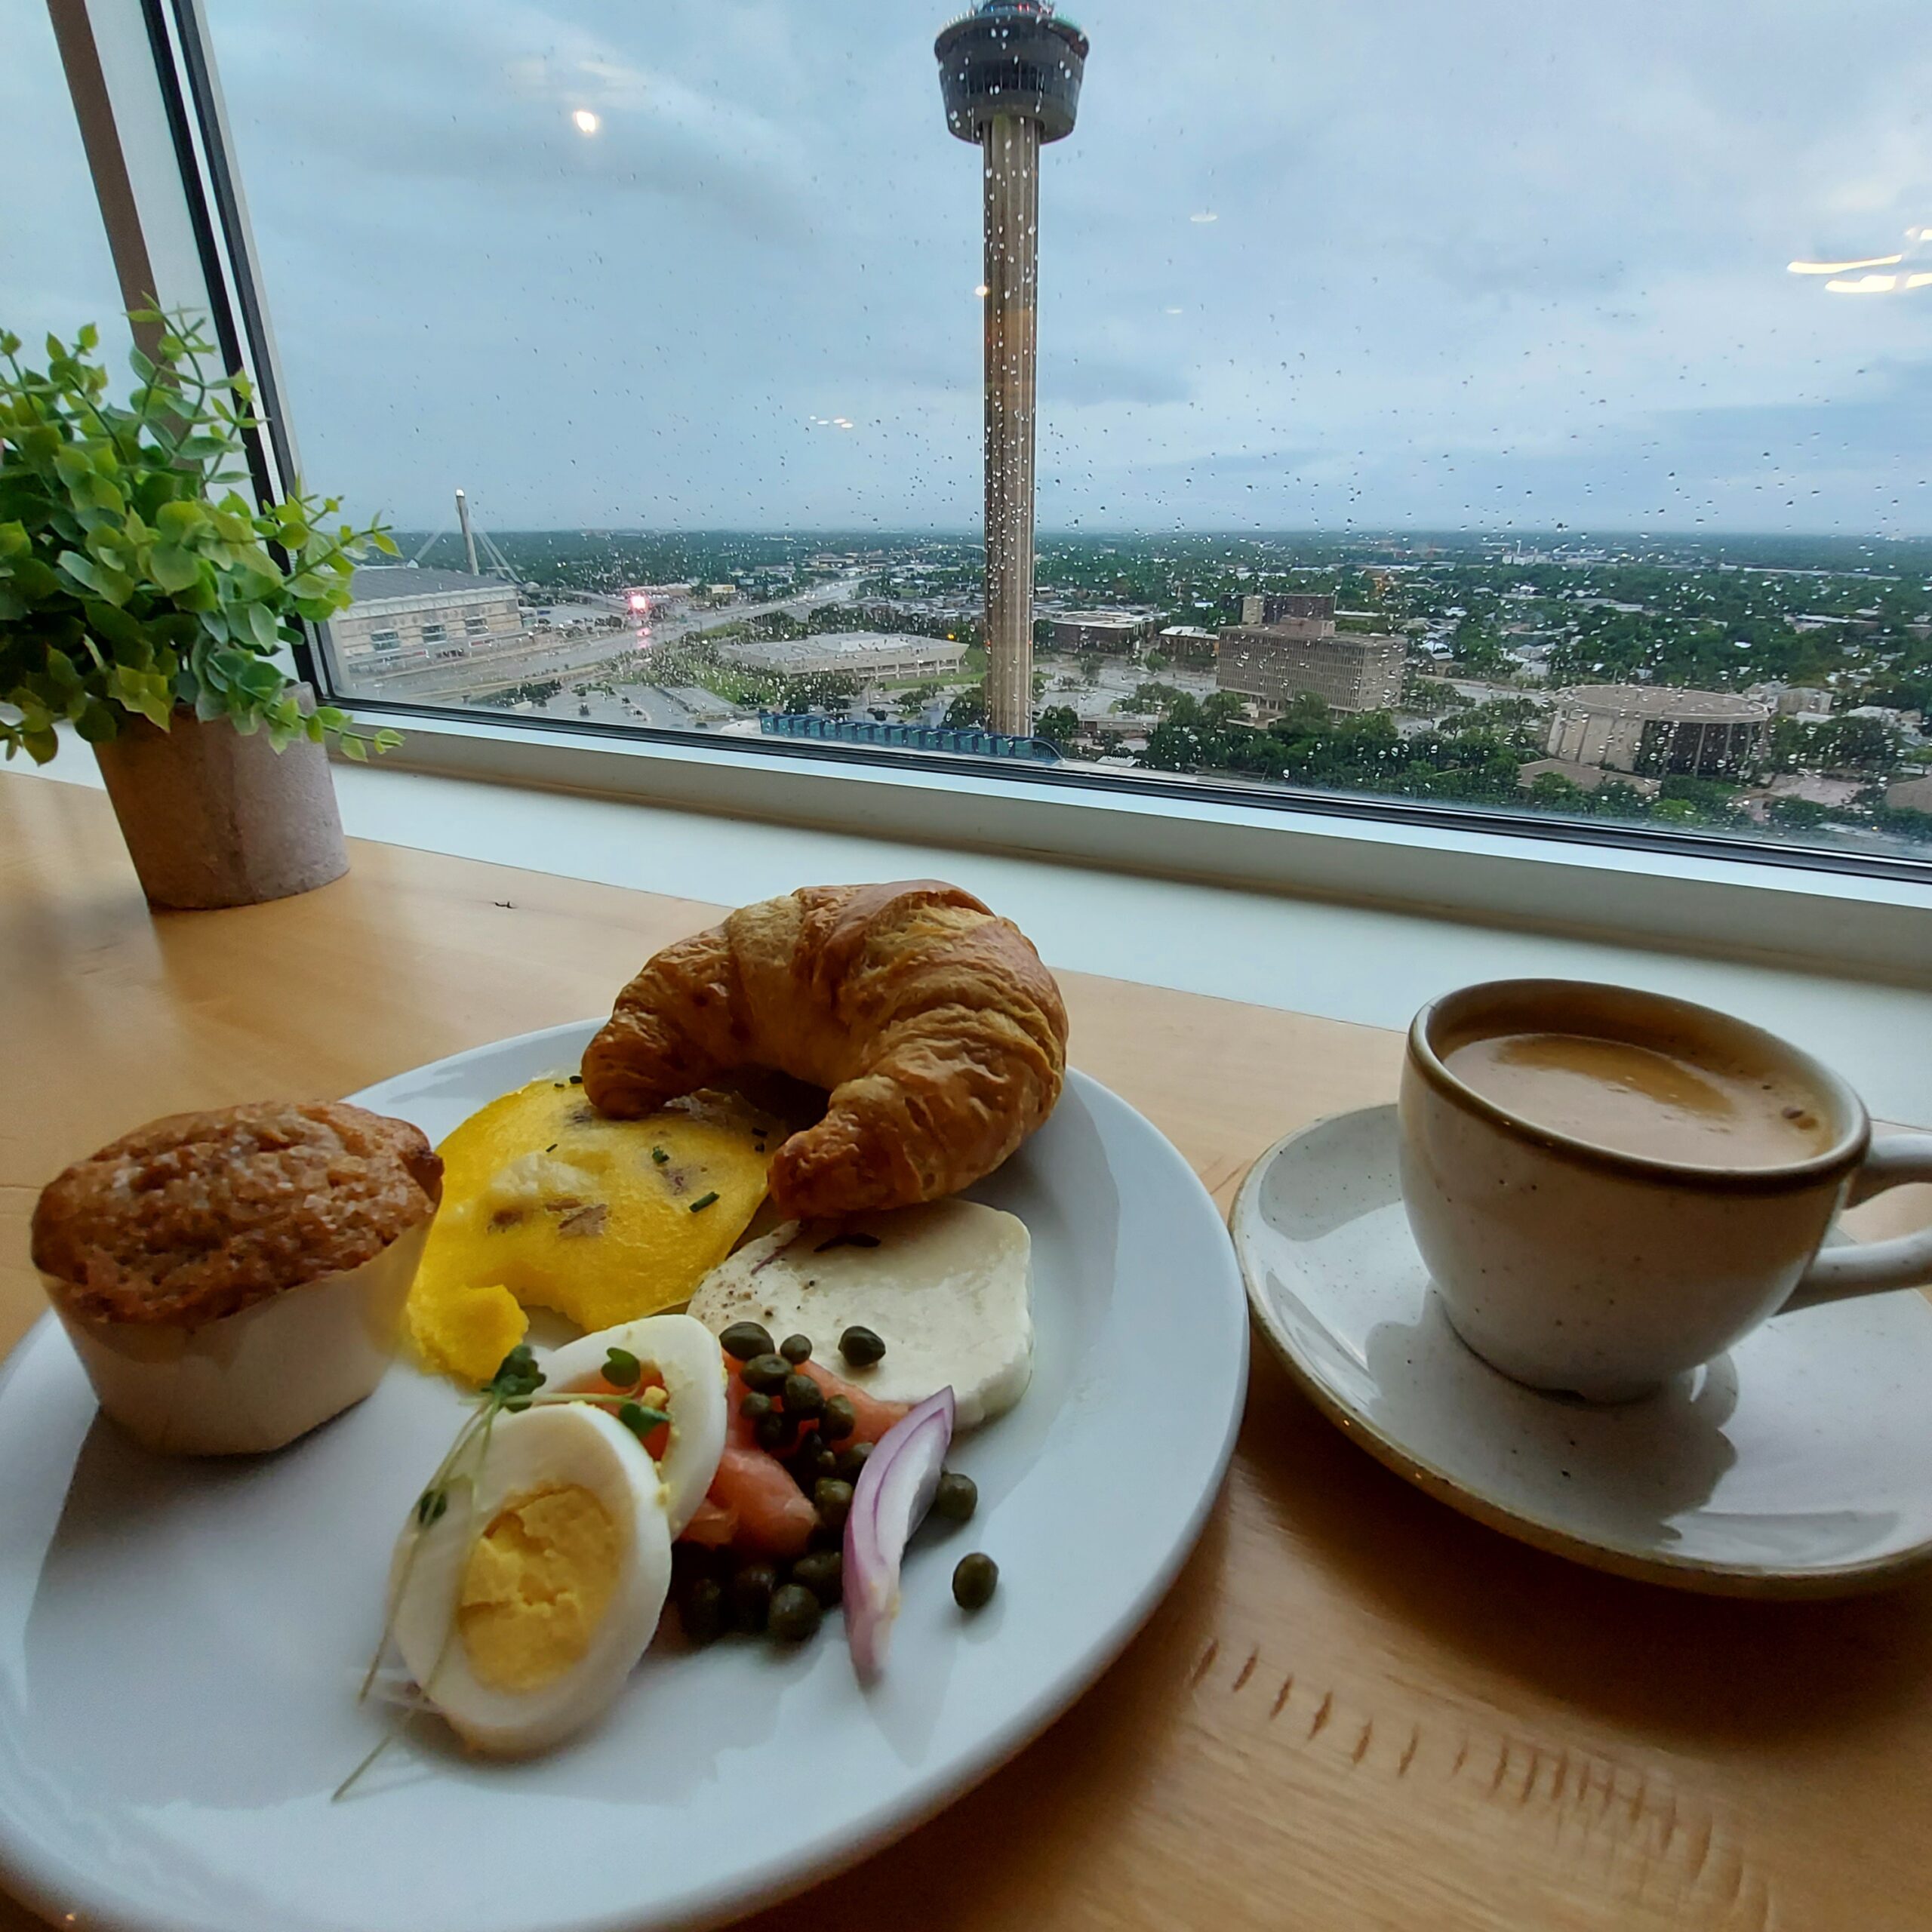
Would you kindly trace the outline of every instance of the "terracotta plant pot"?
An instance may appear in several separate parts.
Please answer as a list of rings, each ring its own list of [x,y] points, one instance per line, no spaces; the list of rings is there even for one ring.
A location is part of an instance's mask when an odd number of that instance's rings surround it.
[[[127,720],[118,737],[94,747],[100,768],[141,885],[152,904],[170,909],[209,909],[255,903],[306,891],[343,875],[349,863],[328,761],[322,747],[303,738],[276,753],[265,728],[243,736],[226,718],[205,723],[181,708],[165,733],[143,718]]]

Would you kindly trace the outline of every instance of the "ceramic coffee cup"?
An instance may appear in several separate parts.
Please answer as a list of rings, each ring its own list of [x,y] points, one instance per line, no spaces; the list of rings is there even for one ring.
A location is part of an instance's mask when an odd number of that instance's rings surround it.
[[[1400,1096],[1401,1171],[1407,1217],[1451,1324],[1466,1343],[1497,1369],[1525,1384],[1605,1401],[1629,1399],[1719,1354],[1769,1317],[1832,1300],[1932,1284],[1932,1227],[1890,1241],[1821,1246],[1840,1208],[1902,1183],[1932,1180],[1932,1134],[1873,1137],[1864,1106],[1841,1077],[1778,1037],[1714,1011],[1655,994],[1578,982],[1515,980],[1468,987],[1426,1006],[1411,1026]],[[1755,1072],[1801,1091],[1820,1123],[1817,1150],[1780,1165],[1703,1166],[1624,1152],[1537,1125],[1477,1093],[1444,1063],[1460,1044],[1512,1033],[1566,1033],[1644,1046]]]

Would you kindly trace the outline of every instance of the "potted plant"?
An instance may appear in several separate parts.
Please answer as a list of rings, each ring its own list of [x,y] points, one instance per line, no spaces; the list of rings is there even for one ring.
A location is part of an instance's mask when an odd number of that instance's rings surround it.
[[[400,741],[395,733],[358,734],[346,712],[313,700],[284,666],[298,619],[322,621],[349,603],[352,570],[368,548],[396,554],[380,523],[358,529],[337,521],[339,502],[302,491],[262,507],[247,492],[244,435],[257,426],[246,379],[207,373],[214,347],[189,316],[139,311],[129,317],[153,346],[131,353],[135,384],[124,404],[111,403],[94,327],[84,328],[71,347],[49,336],[44,371],[24,366],[17,337],[0,331],[0,744],[44,764],[59,751],[63,720],[93,748],[141,883],[151,902],[173,907],[233,905],[282,897],[339,877],[348,863],[324,747],[332,742],[355,758]]]

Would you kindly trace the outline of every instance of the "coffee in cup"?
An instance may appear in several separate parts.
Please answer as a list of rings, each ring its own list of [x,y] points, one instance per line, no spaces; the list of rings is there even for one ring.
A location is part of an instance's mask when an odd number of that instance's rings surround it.
[[[1471,987],[1425,1008],[1411,1028],[1400,1105],[1404,1207],[1452,1325],[1475,1351],[1515,1380],[1607,1401],[1634,1396],[1719,1353],[1772,1314],[1834,1298],[1932,1282],[1932,1229],[1891,1241],[1820,1249],[1835,1214],[1847,1201],[1909,1180],[1932,1179],[1932,1136],[1899,1136],[1873,1143],[1864,1108],[1844,1081],[1809,1056],[1763,1030],[1684,1001],[1586,983],[1521,980]]]
[[[1447,1071],[1477,1095],[1537,1128],[1630,1154],[1706,1167],[1777,1168],[1812,1158],[1827,1149],[1832,1137],[1820,1100],[1776,1067],[1742,1067],[1628,1041],[1559,1032],[1538,1031],[1491,1035],[1462,1041],[1442,1057]]]

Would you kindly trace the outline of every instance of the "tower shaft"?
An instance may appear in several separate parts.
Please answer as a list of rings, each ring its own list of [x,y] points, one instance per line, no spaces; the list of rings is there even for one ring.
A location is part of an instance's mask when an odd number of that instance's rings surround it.
[[[983,135],[985,430],[985,633],[988,663],[986,690],[989,725],[996,731],[1025,736],[1032,731],[1038,183],[1041,130],[1037,119],[1004,112],[991,119]]]
[[[456,502],[468,571],[472,576],[478,574],[478,552],[465,490],[460,488],[456,492]]]

